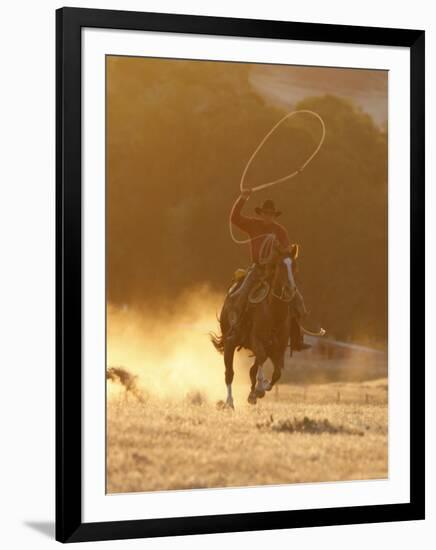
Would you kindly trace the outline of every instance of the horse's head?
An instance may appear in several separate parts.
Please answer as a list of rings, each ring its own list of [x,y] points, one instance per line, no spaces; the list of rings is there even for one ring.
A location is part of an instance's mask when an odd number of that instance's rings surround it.
[[[272,294],[275,298],[285,302],[289,302],[294,298],[296,291],[296,285],[294,277],[294,271],[296,259],[298,255],[298,245],[292,245],[291,249],[277,251],[273,265]]]

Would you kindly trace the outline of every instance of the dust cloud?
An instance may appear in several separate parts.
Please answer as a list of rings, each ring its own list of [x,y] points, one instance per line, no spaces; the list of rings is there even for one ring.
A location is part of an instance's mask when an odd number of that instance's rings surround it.
[[[209,332],[219,329],[217,318],[222,304],[223,296],[210,290],[207,286],[202,286],[183,294],[176,300],[163,305],[158,309],[154,307],[138,309],[108,305],[107,320],[107,367],[120,367],[137,377],[137,384],[145,394],[166,398],[184,398],[192,392],[201,392],[206,399],[213,400],[225,397],[224,368],[223,357],[217,353],[209,339]],[[235,356],[235,391],[242,385],[247,392],[249,382],[247,368],[249,361],[248,354],[241,352]],[[108,382],[109,398],[120,392],[121,385]]]

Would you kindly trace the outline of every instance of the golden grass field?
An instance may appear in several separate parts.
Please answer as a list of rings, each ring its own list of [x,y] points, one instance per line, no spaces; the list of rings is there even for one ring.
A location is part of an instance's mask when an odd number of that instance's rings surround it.
[[[235,411],[223,410],[202,391],[193,391],[182,397],[160,397],[138,391],[136,396],[130,391],[108,392],[107,417],[107,492],[111,493],[257,485],[386,478],[388,474],[388,441],[387,378],[363,382],[326,383],[319,385],[299,385],[283,384],[269,393],[254,406],[247,404],[248,384],[236,389]],[[112,387],[118,384],[109,381],[108,385]]]

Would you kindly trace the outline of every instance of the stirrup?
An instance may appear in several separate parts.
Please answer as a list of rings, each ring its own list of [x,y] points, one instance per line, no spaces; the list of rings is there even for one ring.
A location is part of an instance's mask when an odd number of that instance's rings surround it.
[[[250,292],[248,296],[248,301],[253,304],[257,304],[261,302],[268,296],[270,289],[270,284],[265,281],[260,281]]]

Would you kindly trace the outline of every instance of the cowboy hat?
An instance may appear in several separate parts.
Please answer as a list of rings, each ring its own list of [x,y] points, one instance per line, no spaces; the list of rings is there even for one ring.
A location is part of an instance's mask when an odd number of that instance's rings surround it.
[[[276,217],[280,216],[282,212],[281,211],[277,211],[275,208],[274,202],[271,200],[265,200],[262,206],[260,207],[256,207],[255,210],[256,214],[267,213],[271,214]]]

